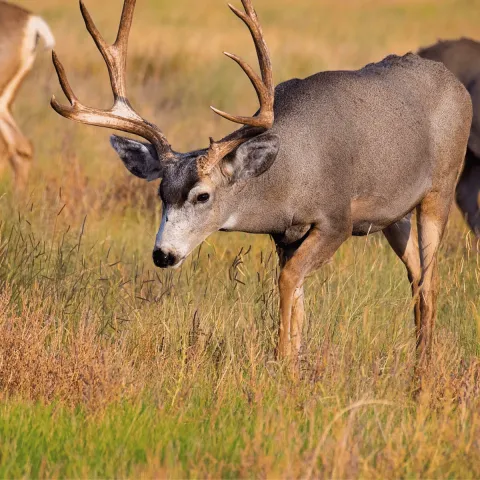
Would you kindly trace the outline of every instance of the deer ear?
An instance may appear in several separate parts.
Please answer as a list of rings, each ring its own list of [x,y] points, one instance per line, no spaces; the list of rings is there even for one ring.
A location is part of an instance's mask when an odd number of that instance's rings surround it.
[[[277,135],[270,133],[265,133],[254,138],[246,142],[239,147],[232,158],[225,161],[224,170],[231,176],[233,181],[240,181],[259,176],[267,171],[273,164],[277,156],[280,146],[280,140]]]
[[[134,175],[142,179],[149,181],[153,181],[162,177],[162,164],[158,158],[157,152],[153,145],[146,143],[136,141],[123,137],[112,135],[110,140],[111,144],[128,170]]]

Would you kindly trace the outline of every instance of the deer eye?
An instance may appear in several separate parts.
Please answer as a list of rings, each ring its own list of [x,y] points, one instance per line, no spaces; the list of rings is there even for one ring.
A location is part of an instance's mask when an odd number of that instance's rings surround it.
[[[199,203],[206,203],[210,198],[210,194],[206,193],[202,193],[197,196],[196,201]]]

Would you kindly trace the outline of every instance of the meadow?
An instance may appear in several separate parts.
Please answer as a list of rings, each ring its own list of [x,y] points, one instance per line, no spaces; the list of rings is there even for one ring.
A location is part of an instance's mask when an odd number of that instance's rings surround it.
[[[47,52],[39,54],[34,71],[21,89],[14,111],[19,123],[35,144],[36,156],[28,192],[19,198],[13,191],[8,168],[0,176],[0,477],[177,478],[480,478],[480,253],[455,208],[440,254],[441,291],[433,361],[420,396],[414,396],[415,341],[410,289],[404,268],[380,234],[347,241],[331,263],[307,280],[306,320],[299,378],[292,378],[274,358],[278,320],[277,265],[273,243],[268,237],[218,233],[197,249],[180,271],[156,271],[150,257],[161,214],[156,183],[146,184],[129,176],[109,146],[107,131],[74,124],[56,115],[48,104],[52,93],[63,99]],[[162,128],[174,147],[181,151],[206,146],[210,135],[220,139],[232,126],[209,111],[208,105],[246,115],[256,108],[256,98],[244,75],[220,53],[225,50],[240,54],[255,64],[255,54],[245,29],[220,0],[139,0],[132,33],[129,61],[129,91],[133,105]],[[444,38],[479,35],[480,0],[259,0],[255,2],[271,51],[276,82],[329,69],[358,68],[391,53],[401,54]],[[89,105],[108,107],[112,96],[103,62],[85,30],[76,0],[17,0],[20,4],[41,14],[50,24],[58,42],[57,49],[79,98]],[[121,8],[121,0],[85,1],[106,39],[113,39]]]

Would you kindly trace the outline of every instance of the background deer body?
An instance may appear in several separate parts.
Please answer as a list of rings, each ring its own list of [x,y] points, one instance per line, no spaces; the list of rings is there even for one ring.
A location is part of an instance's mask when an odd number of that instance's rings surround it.
[[[259,57],[261,78],[238,57],[229,54],[248,75],[257,92],[261,108],[254,117],[237,117],[215,110],[218,114],[245,126],[218,142],[211,141],[210,148],[184,154],[173,151],[160,130],[140,117],[125,99],[125,56],[135,0],[126,0],[118,37],[113,47],[104,42],[82,4],[82,11],[88,27],[108,65],[116,104],[111,110],[103,111],[84,106],[78,101],[68,83],[62,66],[55,55],[54,60],[62,87],[71,105],[62,107],[54,98],[51,105],[63,116],[85,123],[114,128],[143,136],[151,145],[115,136],[111,142],[126,166],[133,174],[148,180],[162,178],[160,193],[163,203],[163,216],[153,255],[155,264],[161,268],[179,266],[192,250],[217,229],[271,234],[277,245],[282,268],[279,281],[281,309],[278,355],[283,358],[299,353],[303,320],[303,284],[306,276],[328,261],[348,237],[382,231],[407,268],[414,292],[418,350],[421,361],[428,357],[436,313],[436,255],[447,220],[464,157],[471,123],[471,102],[466,90],[443,65],[422,59],[412,54],[401,57],[392,56],[358,71],[326,72],[282,83],[274,90],[268,53],[251,0],[242,0],[246,13],[231,8],[249,26]],[[411,229],[410,214],[417,207],[420,249]]]
[[[32,145],[20,130],[11,113],[11,105],[22,82],[32,67],[35,59],[36,46],[41,37],[47,49],[54,48],[54,38],[47,24],[39,17],[19,7],[0,1],[0,135],[1,139],[0,154],[0,171],[9,161],[14,171],[16,184],[20,187],[24,185],[27,179],[33,153]]]
[[[472,98],[474,114],[465,162],[465,166],[458,184],[456,198],[458,206],[462,211],[471,229],[478,238],[480,238],[480,207],[479,203],[480,185],[480,43],[466,38],[453,41],[441,41],[434,45],[420,50],[419,56],[444,63],[450,71],[452,71],[468,90]]]

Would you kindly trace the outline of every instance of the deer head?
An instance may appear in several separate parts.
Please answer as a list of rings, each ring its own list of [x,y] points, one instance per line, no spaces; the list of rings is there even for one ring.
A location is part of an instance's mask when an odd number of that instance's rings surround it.
[[[179,266],[192,250],[215,231],[222,229],[232,213],[232,199],[241,184],[251,178],[260,175],[270,168],[276,157],[279,149],[279,138],[267,132],[273,125],[274,88],[270,58],[258,18],[250,0],[242,0],[244,12],[230,5],[231,10],[246,24],[252,36],[258,55],[261,77],[245,61],[233,54],[224,53],[241,67],[250,80],[258,95],[260,108],[254,117],[234,116],[211,107],[216,114],[244,126],[219,141],[210,140],[210,146],[206,149],[183,154],[174,151],[159,128],[141,117],[133,108],[127,99],[126,86],[126,71],[128,39],[133,17],[136,0],[125,0],[117,38],[113,45],[106,44],[81,0],[80,7],[87,28],[106,63],[114,96],[114,104],[110,110],[102,110],[88,107],[80,103],[70,87],[63,66],[54,52],[53,59],[60,83],[70,105],[62,106],[52,97],[52,107],[62,116],[86,124],[110,128],[138,135],[149,142],[145,143],[118,136],[112,136],[111,143],[126,167],[133,174],[148,181],[162,179],[159,193],[163,203],[162,222],[156,239],[153,257],[156,265],[163,268]]]

